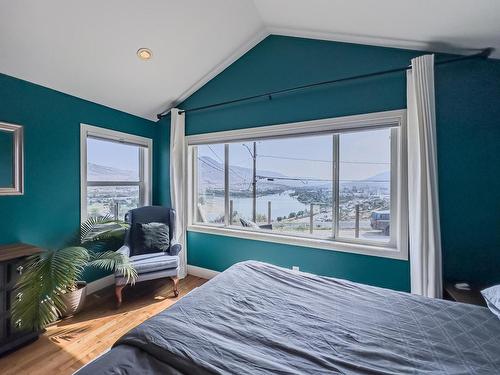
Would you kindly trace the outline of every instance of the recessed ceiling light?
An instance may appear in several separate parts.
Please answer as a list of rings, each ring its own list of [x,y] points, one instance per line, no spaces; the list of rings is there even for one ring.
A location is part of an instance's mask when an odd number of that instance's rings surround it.
[[[152,57],[152,52],[150,49],[146,48],[140,48],[137,52],[137,56],[142,60],[150,60]]]

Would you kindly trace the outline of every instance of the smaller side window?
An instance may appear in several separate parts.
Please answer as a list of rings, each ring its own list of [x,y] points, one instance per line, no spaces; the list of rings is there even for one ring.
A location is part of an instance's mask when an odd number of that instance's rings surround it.
[[[123,220],[125,213],[131,209],[150,204],[151,194],[151,178],[150,174],[151,162],[151,139],[144,138],[82,124],[82,220],[95,216],[107,216]]]

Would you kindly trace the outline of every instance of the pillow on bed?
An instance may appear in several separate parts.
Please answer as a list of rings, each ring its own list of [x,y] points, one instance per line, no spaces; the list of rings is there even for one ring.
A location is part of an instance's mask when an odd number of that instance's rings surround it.
[[[168,251],[170,246],[169,235],[169,227],[163,223],[154,222],[146,224],[141,224],[142,233],[143,237],[143,247],[146,252],[164,252]]]
[[[488,288],[481,291],[481,293],[483,296],[486,302],[489,309],[499,318],[500,318],[500,284]]]

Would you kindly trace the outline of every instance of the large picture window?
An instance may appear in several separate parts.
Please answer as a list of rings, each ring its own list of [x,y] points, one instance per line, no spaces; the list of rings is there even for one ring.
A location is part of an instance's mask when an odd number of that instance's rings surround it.
[[[125,213],[131,209],[150,204],[151,174],[151,150],[152,144],[150,139],[87,125],[82,125],[81,129],[82,167],[82,220],[92,216],[107,216],[123,220]]]
[[[189,197],[190,209],[189,230],[200,231],[302,245],[400,258],[406,258],[406,176],[404,162],[405,110],[285,125],[278,125],[248,130],[213,133],[188,137],[190,189]]]

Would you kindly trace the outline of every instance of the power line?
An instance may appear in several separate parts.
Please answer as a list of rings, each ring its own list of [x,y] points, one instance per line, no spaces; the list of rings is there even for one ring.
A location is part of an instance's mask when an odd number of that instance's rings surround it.
[[[351,182],[368,183],[377,183],[390,182],[390,180],[361,180],[343,179],[339,179],[339,181],[346,182]]]
[[[294,160],[301,161],[321,162],[328,163],[332,163],[332,161],[331,160],[313,159],[300,158],[290,157],[284,157],[272,155],[259,155],[259,157],[271,158],[278,159]]]
[[[256,176],[258,179],[279,180],[307,181],[329,182],[333,179],[327,179],[308,177],[302,177],[304,178],[296,177],[288,177],[270,176],[258,175]],[[339,179],[339,181],[346,182],[374,183],[390,182],[390,180],[365,180],[343,179]],[[203,158],[198,157],[198,161],[199,160],[208,166],[220,172],[224,172],[224,170],[207,162]]]
[[[302,178],[294,177],[281,177],[269,176],[257,175],[257,178],[261,179],[276,180],[281,180],[304,181],[309,181],[326,182],[330,182],[333,180],[331,179],[326,179],[307,177]],[[344,182],[348,182],[371,183],[377,183],[390,182],[390,180],[363,180],[343,179],[339,179],[339,181]]]
[[[248,182],[247,178],[244,177],[235,171],[230,167],[229,168],[229,172],[231,172],[235,175],[239,177],[240,179],[246,183]]]
[[[224,164],[224,162],[220,156],[214,151],[210,145],[207,145],[207,146],[216,158],[220,160],[219,161],[223,164]]]
[[[333,161],[331,160],[319,159],[314,159],[300,158],[290,157],[271,155],[259,155],[259,157],[262,157],[280,159],[292,160],[303,161],[320,162],[329,163],[333,163]],[[359,161],[340,161],[340,163],[351,164],[374,164],[389,165],[392,163],[388,162],[379,162]]]
[[[340,163],[349,164],[366,164],[383,165],[389,165],[392,163],[388,162],[376,162],[358,161],[339,161]]]
[[[222,173],[224,173],[224,170],[219,167],[209,163],[205,160],[200,157],[197,158],[197,159],[209,167],[213,169]],[[245,179],[244,181],[240,183],[236,183],[235,185],[243,185],[247,183],[248,183]],[[249,186],[246,190],[247,190],[251,187]]]
[[[216,158],[223,164],[224,164],[224,162],[220,156],[214,151],[210,145],[207,145],[207,146]],[[229,167],[229,171],[231,172],[240,178],[246,183],[247,181],[247,179],[236,172]]]
[[[209,163],[205,160],[200,157],[197,159],[209,167],[219,172],[224,173],[224,169],[221,168],[215,165]],[[240,185],[245,185],[249,183],[248,181],[240,176],[240,179],[241,177],[243,181],[239,183],[233,183],[231,184]],[[246,190],[249,190],[251,185],[252,184],[249,184]]]
[[[224,172],[224,168],[220,166],[212,159],[208,158],[208,160],[206,159],[201,160],[206,164],[211,166],[216,169],[222,172]]]
[[[217,167],[211,164],[210,164],[203,159],[199,157],[198,156],[198,160],[205,164],[206,165],[220,172],[224,172],[224,170]]]
[[[207,145],[210,150],[215,156],[222,164],[225,164],[221,157],[214,151],[210,145]],[[228,170],[240,178],[246,183],[247,181],[247,179],[239,174],[240,173],[235,172],[230,166]]]
[[[282,177],[268,176],[257,175],[256,177],[260,179],[277,180],[284,180],[303,181],[323,181],[328,182],[333,181],[330,179],[319,179],[307,177],[303,178],[286,177]]]
[[[325,179],[309,177],[300,178],[296,177],[284,177],[270,176],[258,175],[256,176],[258,179],[279,180],[304,181],[327,182],[331,182],[333,179]],[[390,180],[361,180],[345,179],[341,179],[338,181],[347,182],[372,183],[377,183],[390,182]],[[224,172],[224,170],[219,167],[209,163],[200,157],[197,159],[209,167],[220,172]],[[242,184],[244,183],[239,183]]]

